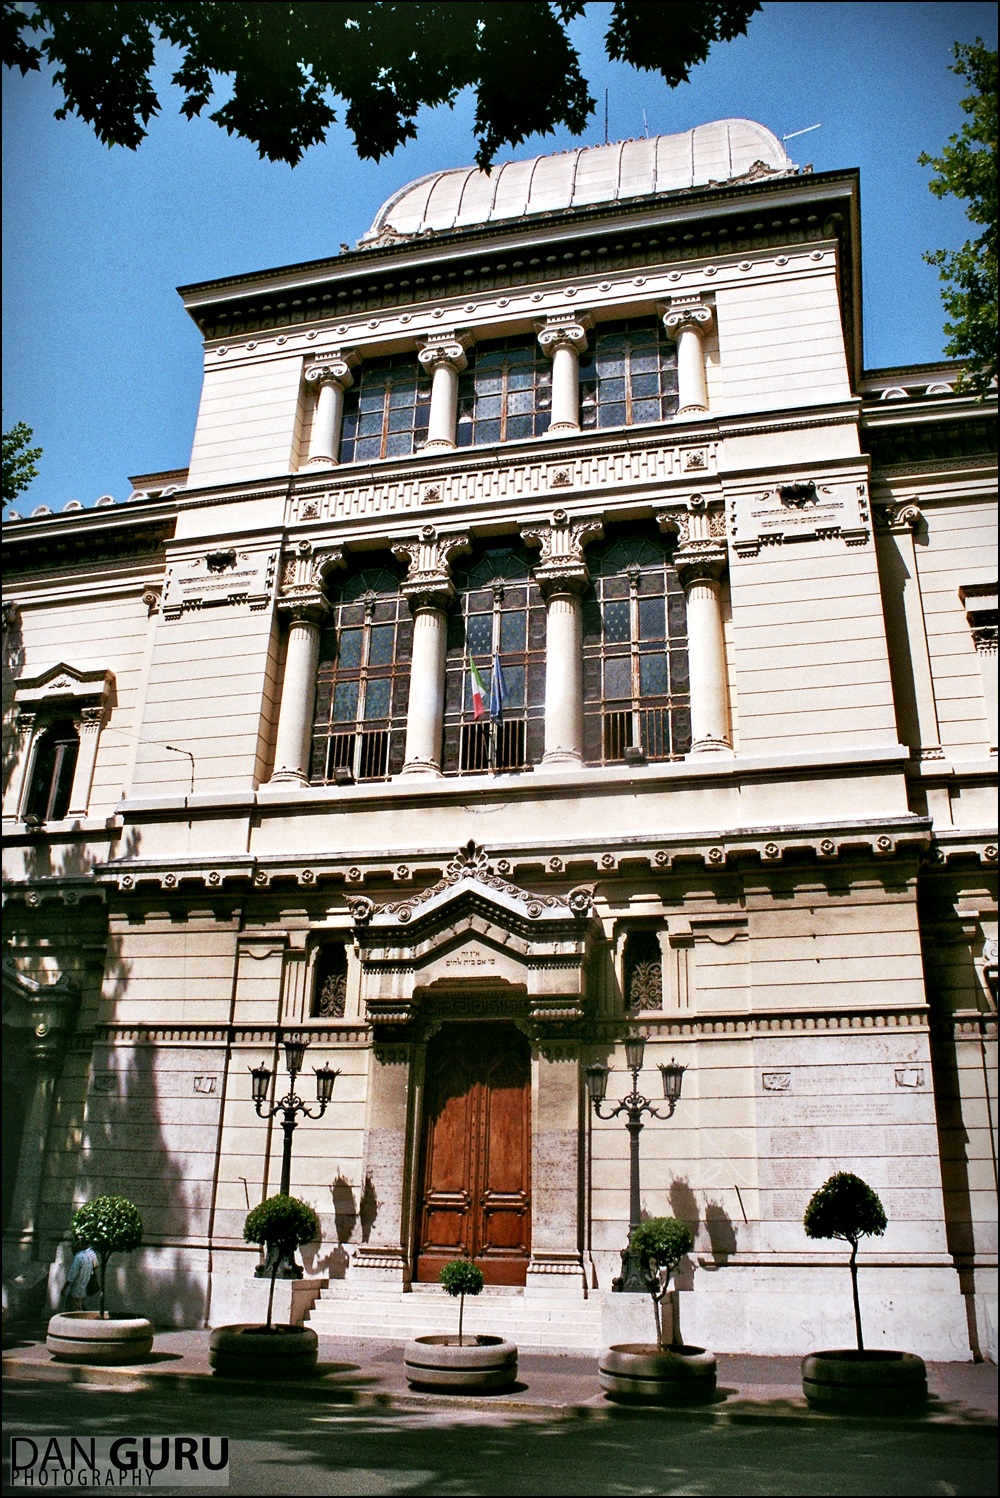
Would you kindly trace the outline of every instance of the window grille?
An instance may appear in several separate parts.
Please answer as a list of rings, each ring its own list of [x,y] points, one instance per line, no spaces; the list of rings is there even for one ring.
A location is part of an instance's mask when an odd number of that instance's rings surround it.
[[[73,720],[65,719],[52,723],[39,737],[36,743],[29,787],[25,803],[25,817],[39,821],[60,820],[66,816],[69,807],[73,781],[79,750],[78,727]]]
[[[580,418],[583,429],[616,427],[664,420],[673,415],[678,407],[677,361],[675,345],[668,341],[658,321],[630,320],[599,326],[591,338],[591,346],[580,360]]]
[[[311,782],[387,779],[402,767],[412,645],[412,617],[399,589],[398,575],[387,568],[371,568],[355,574],[331,593],[332,614],[321,634],[310,775]]]
[[[347,987],[347,960],[345,944],[341,941],[324,943],[320,948],[316,958],[312,1012],[314,1016],[325,1018],[341,1018],[345,1015]]]
[[[341,463],[360,462],[411,455],[427,440],[431,380],[413,357],[404,356],[367,361],[354,385],[345,395],[340,454]]]
[[[632,1012],[661,1009],[663,1005],[662,954],[657,933],[651,930],[638,930],[627,933],[625,944],[623,966],[623,983],[625,1008]]]
[[[545,608],[525,549],[520,546],[484,551],[452,568],[458,599],[449,618],[443,764],[446,774],[524,769],[540,760],[544,745]],[[499,722],[474,716],[470,660],[474,660],[484,683],[488,711],[494,659],[499,655],[506,693]]]
[[[534,340],[527,339],[484,342],[473,351],[469,367],[459,378],[457,441],[459,447],[501,442],[542,435],[549,427],[551,416],[551,363]]]
[[[663,760],[682,758],[690,748],[691,734],[685,598],[671,561],[671,547],[666,540],[634,529],[588,549],[587,557],[593,585],[583,602],[585,757],[589,763],[616,763],[632,759]]]

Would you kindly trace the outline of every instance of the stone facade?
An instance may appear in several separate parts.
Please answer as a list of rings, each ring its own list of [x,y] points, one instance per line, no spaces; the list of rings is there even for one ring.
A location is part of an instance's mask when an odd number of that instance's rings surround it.
[[[796,174],[775,140],[773,159],[686,185],[560,202],[414,231],[392,227],[391,199],[362,247],[326,262],[183,289],[205,339],[205,380],[189,471],[140,479],[128,503],[4,524],[5,1283],[16,1306],[59,1294],[72,1206],[100,1191],[130,1196],[142,1206],[147,1246],[121,1266],[133,1302],[161,1321],[195,1325],[251,1316],[260,1287],[241,1229],[246,1209],[279,1184],[281,1128],[254,1112],[248,1068],[266,1059],[282,1089],[281,1039],[308,1039],[302,1097],[325,1062],[339,1072],[328,1109],[295,1131],[291,1186],[318,1209],[324,1239],[303,1254],[314,1323],[387,1334],[404,1324],[426,1265],[479,1222],[495,1320],[541,1345],[588,1345],[635,1310],[610,1291],[628,1228],[628,1136],[588,1108],[585,1067],[611,1064],[610,1097],[627,1090],[622,1041],[631,1025],[647,1036],[643,1086],[670,1059],[686,1067],[675,1115],[642,1131],[642,1208],[687,1219],[697,1242],[678,1284],[683,1335],[719,1350],[801,1352],[851,1335],[844,1255],[801,1230],[808,1197],[836,1169],[857,1171],[883,1196],[890,1228],[861,1252],[868,1337],[942,1359],[996,1354],[996,458],[991,409],[956,390],[955,368],[863,369],[856,173]],[[484,683],[486,712],[475,716],[472,662]]]

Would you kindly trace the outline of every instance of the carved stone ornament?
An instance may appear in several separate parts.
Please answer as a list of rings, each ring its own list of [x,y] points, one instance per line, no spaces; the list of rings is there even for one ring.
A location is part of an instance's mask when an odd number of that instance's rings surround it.
[[[279,558],[278,553],[248,549],[217,552],[171,561],[166,568],[161,610],[165,620],[175,620],[187,611],[244,605],[256,611],[267,606],[275,584]]]
[[[540,561],[533,571],[544,596],[563,591],[581,591],[590,580],[583,549],[590,541],[603,536],[603,524],[597,517],[571,518],[565,510],[557,509],[552,514],[549,521],[536,523],[521,529],[523,542],[541,547]]]
[[[338,384],[344,391],[353,385],[353,370],[360,362],[360,356],[356,351],[335,349],[321,360],[307,366],[304,373],[306,383],[318,386],[325,383]]]
[[[393,541],[391,550],[396,559],[409,562],[409,569],[401,589],[411,608],[423,607],[446,608],[456,594],[449,571],[452,558],[472,550],[467,533],[442,533],[433,524],[424,525],[416,537]]]
[[[332,574],[347,566],[347,560],[344,550],[338,546],[313,547],[308,541],[302,541],[292,550],[283,555],[281,568],[279,604],[300,597],[308,601],[312,596],[323,592]]]
[[[420,346],[418,352],[418,360],[424,369],[431,373],[439,364],[447,364],[460,373],[467,367],[467,351],[473,343],[471,334],[453,331],[441,332],[430,335]]]
[[[570,315],[552,315],[538,326],[538,341],[542,351],[551,358],[559,347],[568,347],[579,353],[586,350],[588,332],[593,325],[591,319],[585,314]]]
[[[6,952],[3,959],[2,974],[4,1025],[28,1035],[28,1050],[35,1062],[42,1065],[53,1064],[58,1060],[80,1001],[80,987],[72,975],[64,974],[52,983],[44,983],[20,972],[12,955]]]
[[[668,337],[675,339],[685,330],[692,330],[702,334],[708,332],[713,320],[713,308],[698,297],[672,298],[668,306],[661,311],[663,325]]]

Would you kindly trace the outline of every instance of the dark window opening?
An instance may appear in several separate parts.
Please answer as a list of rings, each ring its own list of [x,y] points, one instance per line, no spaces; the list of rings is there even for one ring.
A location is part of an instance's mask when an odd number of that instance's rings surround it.
[[[320,947],[316,960],[312,1012],[314,1016],[325,1018],[343,1018],[346,1008],[347,984],[347,964],[346,947],[343,942],[328,942]]]
[[[40,821],[60,820],[67,814],[79,749],[79,739],[75,723],[68,719],[55,722],[41,734],[36,744],[30,784],[25,804],[25,817]]]
[[[623,968],[624,1003],[627,1010],[634,1012],[661,1009],[663,1004],[662,955],[658,934],[651,930],[630,931],[626,937]]]

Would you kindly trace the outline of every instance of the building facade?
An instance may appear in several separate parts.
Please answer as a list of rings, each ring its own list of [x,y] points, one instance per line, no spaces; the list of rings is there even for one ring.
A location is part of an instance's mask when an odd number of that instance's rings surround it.
[[[624,1036],[647,1037],[641,1086],[652,1098],[660,1064],[684,1066],[677,1111],[641,1134],[641,1208],[686,1219],[697,1238],[677,1287],[683,1336],[721,1350],[802,1352],[851,1335],[843,1253],[802,1232],[808,1197],[834,1170],[855,1170],[881,1193],[890,1227],[862,1250],[868,1336],[942,1359],[996,1354],[996,451],[993,407],[960,393],[953,365],[865,371],[862,359],[858,174],[801,172],[763,126],[726,120],[685,133],[422,178],[388,200],[358,248],[326,260],[181,289],[206,346],[204,385],[189,469],[140,477],[129,500],[4,523],[5,1277],[12,1305],[58,1295],[72,1207],[100,1191],[129,1196],[142,1208],[147,1243],[122,1266],[132,1301],[174,1325],[249,1319],[262,1288],[241,1230],[247,1207],[279,1188],[283,1132],[254,1109],[250,1068],[267,1064],[271,1099],[287,1090],[281,1043],[309,1041],[298,1091],[311,1103],[313,1066],[338,1071],[329,1107],[295,1131],[290,1182],[321,1216],[292,1312],[339,1331],[433,1330],[439,1266],[463,1250],[485,1269],[490,1324],[530,1345],[595,1347],[639,1299],[611,1292],[629,1222],[629,1139],[620,1119],[598,1120],[587,1100],[586,1067],[610,1065],[609,1098],[628,1091]]]

